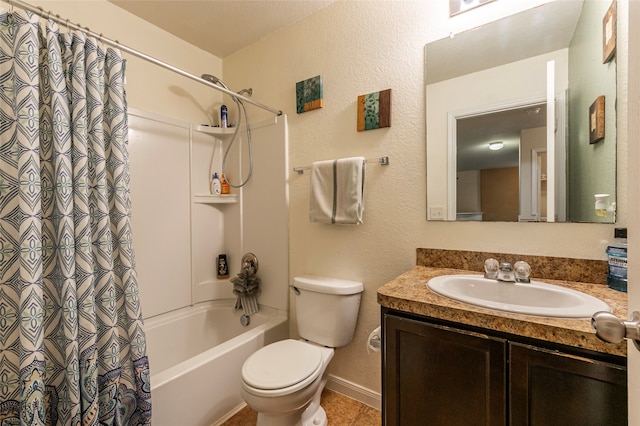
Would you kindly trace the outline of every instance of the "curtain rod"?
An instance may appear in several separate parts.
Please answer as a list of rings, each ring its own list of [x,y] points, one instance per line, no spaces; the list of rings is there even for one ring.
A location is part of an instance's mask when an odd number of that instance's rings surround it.
[[[280,110],[274,109],[263,104],[207,81],[196,75],[187,72],[174,66],[161,61],[139,51],[135,50],[103,36],[92,31],[88,28],[84,28],[79,25],[74,24],[62,18],[58,15],[54,15],[51,11],[46,12],[40,7],[33,6],[20,0],[0,0],[1,1],[20,8],[34,13],[40,17],[50,19],[62,25],[72,29],[81,31],[88,35],[97,39],[106,44],[116,48],[166,69],[193,80],[236,98],[273,113],[279,116],[284,113]]]

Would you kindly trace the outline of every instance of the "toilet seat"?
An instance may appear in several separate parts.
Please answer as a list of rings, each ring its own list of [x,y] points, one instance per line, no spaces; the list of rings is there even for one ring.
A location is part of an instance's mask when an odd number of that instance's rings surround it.
[[[258,396],[276,397],[292,393],[307,386],[317,378],[323,370],[323,360],[321,348],[298,340],[286,339],[266,346],[257,351],[249,357],[242,367],[242,383],[246,390]]]

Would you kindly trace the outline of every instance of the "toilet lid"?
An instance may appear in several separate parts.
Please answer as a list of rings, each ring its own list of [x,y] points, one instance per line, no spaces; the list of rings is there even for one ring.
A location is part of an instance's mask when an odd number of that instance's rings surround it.
[[[280,389],[292,386],[306,379],[313,374],[318,372],[322,363],[322,356],[320,348],[307,343],[291,339],[287,339],[270,344],[257,351],[249,357],[242,367],[242,376],[245,383],[257,389],[271,390]]]

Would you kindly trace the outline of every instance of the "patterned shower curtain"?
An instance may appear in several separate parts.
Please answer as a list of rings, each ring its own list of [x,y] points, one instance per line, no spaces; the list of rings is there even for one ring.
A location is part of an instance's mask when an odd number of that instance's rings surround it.
[[[0,12],[0,425],[143,425],[151,423],[151,403],[148,365],[131,238],[126,104],[124,90],[124,63],[118,50],[106,48],[81,32],[63,33],[51,19],[42,26],[38,16],[26,11]]]

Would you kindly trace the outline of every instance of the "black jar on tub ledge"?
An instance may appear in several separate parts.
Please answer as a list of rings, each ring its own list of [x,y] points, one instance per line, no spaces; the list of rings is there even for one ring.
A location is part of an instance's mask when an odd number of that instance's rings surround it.
[[[225,279],[229,277],[229,274],[227,258],[226,254],[219,254],[217,260],[217,278],[220,279]]]

